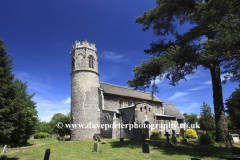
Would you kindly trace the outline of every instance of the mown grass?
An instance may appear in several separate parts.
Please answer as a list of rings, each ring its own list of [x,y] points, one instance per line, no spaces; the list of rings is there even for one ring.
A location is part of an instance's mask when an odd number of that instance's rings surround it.
[[[142,153],[142,149],[141,144],[135,141],[127,140],[121,143],[119,139],[114,140],[112,139],[103,139],[109,144],[99,144],[99,153],[93,152],[94,140],[71,141],[67,141],[64,143],[59,143],[58,140],[35,139],[27,141],[31,144],[37,142],[37,144],[31,147],[22,148],[13,148],[7,149],[8,152],[18,150],[26,150],[16,153],[9,153],[5,154],[8,159],[15,160],[19,159],[30,160],[43,160],[46,149],[51,149],[50,158],[52,160],[65,159],[69,160],[88,159],[126,159],[124,160],[133,159],[164,159],[168,160],[173,159],[184,160],[188,160],[194,157],[198,157],[205,160],[222,159],[226,159],[229,157],[238,157],[235,155],[231,155],[231,148],[219,147],[208,147],[209,154],[205,155],[199,152],[199,146],[194,144],[181,145],[183,144],[178,143],[172,148],[168,148],[164,146],[166,142],[158,141],[149,141],[150,147],[150,154],[146,154]],[[0,147],[1,151],[4,147]],[[240,145],[233,144],[239,147]]]

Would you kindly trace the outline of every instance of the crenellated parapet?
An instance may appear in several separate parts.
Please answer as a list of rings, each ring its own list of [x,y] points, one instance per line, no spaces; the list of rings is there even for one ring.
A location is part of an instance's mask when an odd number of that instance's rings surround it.
[[[82,44],[81,42],[76,40],[74,45],[72,45],[72,50],[84,48],[87,48],[93,50],[97,52],[97,48],[95,47],[95,43],[92,43],[88,44],[90,43],[86,41],[88,40],[82,41]]]

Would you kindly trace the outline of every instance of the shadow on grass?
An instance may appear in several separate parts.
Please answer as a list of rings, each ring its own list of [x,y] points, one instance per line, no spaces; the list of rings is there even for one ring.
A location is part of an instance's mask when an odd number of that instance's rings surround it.
[[[232,155],[231,150],[230,148],[220,147],[215,147],[211,146],[205,147],[199,145],[193,144],[189,144],[189,143],[185,145],[178,143],[172,147],[166,147],[165,145],[166,143],[165,142],[157,141],[147,141],[145,142],[149,143],[151,148],[149,149],[158,150],[164,154],[171,156],[176,154],[181,156],[182,155],[187,155],[193,157],[191,158],[196,158],[196,157],[200,158],[209,157],[215,158],[226,159],[229,157],[237,157],[236,155]],[[120,139],[119,141],[109,142],[112,148],[128,148],[132,149],[139,148],[141,149],[142,148],[142,144],[139,143],[139,142],[131,140],[125,140],[124,142],[120,142]]]

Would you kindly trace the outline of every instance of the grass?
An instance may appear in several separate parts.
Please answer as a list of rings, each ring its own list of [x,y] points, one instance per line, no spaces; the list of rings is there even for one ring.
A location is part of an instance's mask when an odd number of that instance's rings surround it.
[[[127,140],[121,143],[119,139],[103,139],[109,144],[99,144],[99,153],[93,152],[93,149],[95,141],[93,140],[71,141],[67,141],[64,143],[59,143],[58,140],[33,139],[27,141],[31,144],[37,142],[37,144],[31,147],[11,148],[7,149],[8,153],[4,155],[6,155],[8,159],[15,160],[19,159],[30,160],[43,160],[46,149],[51,149],[50,158],[52,160],[67,159],[71,160],[86,159],[136,159],[164,159],[168,160],[173,159],[184,160],[188,160],[194,157],[201,158],[205,160],[222,159],[226,159],[229,157],[238,157],[235,155],[231,155],[231,148],[219,147],[211,147],[207,149],[208,153],[200,152],[201,148],[199,149],[200,146],[191,143],[184,145],[178,143],[172,148],[164,147],[165,142],[159,141],[149,141],[150,147],[150,154],[146,154],[142,153],[142,149],[141,144],[135,141]],[[8,152],[19,150],[19,152],[15,153],[10,153]],[[239,143],[238,145],[234,144],[235,146],[240,147]],[[3,147],[0,147],[0,150],[3,150]]]

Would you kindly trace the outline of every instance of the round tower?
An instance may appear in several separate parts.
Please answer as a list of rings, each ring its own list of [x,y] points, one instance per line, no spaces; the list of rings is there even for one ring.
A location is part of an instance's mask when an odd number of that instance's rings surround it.
[[[77,140],[88,139],[92,139],[94,133],[100,133],[100,128],[90,128],[90,124],[100,124],[100,113],[99,108],[98,89],[99,85],[98,62],[98,58],[97,49],[94,44],[90,44],[86,40],[81,43],[76,40],[74,45],[72,45],[72,51],[70,52],[71,56],[71,98],[71,124],[76,125],[75,129],[71,127],[70,136],[72,141]]]

